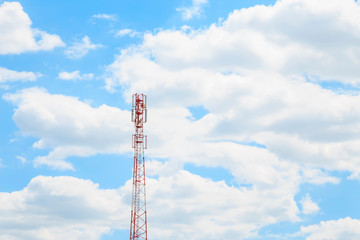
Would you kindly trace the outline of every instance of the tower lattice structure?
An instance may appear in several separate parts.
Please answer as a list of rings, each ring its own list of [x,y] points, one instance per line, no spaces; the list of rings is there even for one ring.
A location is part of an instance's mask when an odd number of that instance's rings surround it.
[[[135,128],[135,133],[132,138],[132,146],[134,149],[134,162],[133,173],[132,196],[131,221],[130,228],[130,240],[147,240],[147,222],[146,199],[145,171],[145,162],[144,151],[147,147],[147,137],[148,136],[144,135],[143,128],[144,123],[146,123],[147,119],[146,99],[146,95],[142,94],[134,94],[132,98],[132,122],[134,122]]]

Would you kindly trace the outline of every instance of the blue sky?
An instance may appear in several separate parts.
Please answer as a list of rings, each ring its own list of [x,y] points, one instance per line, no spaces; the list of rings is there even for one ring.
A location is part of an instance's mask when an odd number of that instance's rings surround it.
[[[0,142],[0,239],[66,239],[108,240],[129,238],[132,154],[131,144],[132,124],[130,120],[131,94],[138,92],[148,94],[148,122],[145,126],[149,148],[146,153],[149,240],[196,239],[210,240],[225,239],[308,239],[360,239],[360,213],[357,207],[360,197],[360,98],[359,94],[360,78],[360,5],[355,0],[230,0],[224,1],[202,0],[167,1],[163,0],[85,1],[0,1],[0,113],[1,117]]]

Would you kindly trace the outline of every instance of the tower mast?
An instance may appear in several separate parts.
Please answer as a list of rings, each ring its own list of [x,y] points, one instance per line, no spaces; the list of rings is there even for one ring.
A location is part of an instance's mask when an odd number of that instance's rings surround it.
[[[131,219],[130,228],[130,240],[147,240],[147,223],[146,200],[145,175],[145,164],[144,151],[147,147],[147,136],[143,132],[143,126],[147,119],[146,99],[146,95],[142,94],[134,94],[132,98],[132,122],[134,122],[135,128],[135,133],[132,137],[132,146],[134,149],[134,161],[133,174],[132,197]]]

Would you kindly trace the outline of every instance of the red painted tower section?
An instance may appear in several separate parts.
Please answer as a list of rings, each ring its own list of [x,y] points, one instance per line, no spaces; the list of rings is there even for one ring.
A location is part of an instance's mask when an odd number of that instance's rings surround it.
[[[130,231],[130,240],[138,240],[143,239],[147,240],[147,223],[146,200],[145,175],[145,164],[144,151],[147,147],[147,138],[143,131],[143,126],[147,119],[146,99],[146,95],[142,94],[134,94],[132,100],[132,122],[134,122],[135,128],[135,133],[132,138],[132,146],[134,149],[134,160],[133,175],[132,198],[131,218]]]

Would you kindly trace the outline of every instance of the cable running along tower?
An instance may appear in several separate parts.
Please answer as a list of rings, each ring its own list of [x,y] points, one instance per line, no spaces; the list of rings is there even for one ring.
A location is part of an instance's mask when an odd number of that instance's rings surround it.
[[[147,149],[147,136],[143,134],[143,126],[147,119],[146,99],[146,95],[142,94],[134,94],[132,98],[132,122],[134,122],[135,128],[135,133],[132,137],[132,146],[134,149],[134,161],[133,174],[132,197],[131,219],[130,230],[130,240],[147,240],[147,223],[146,200],[145,175],[145,166],[144,149]]]

